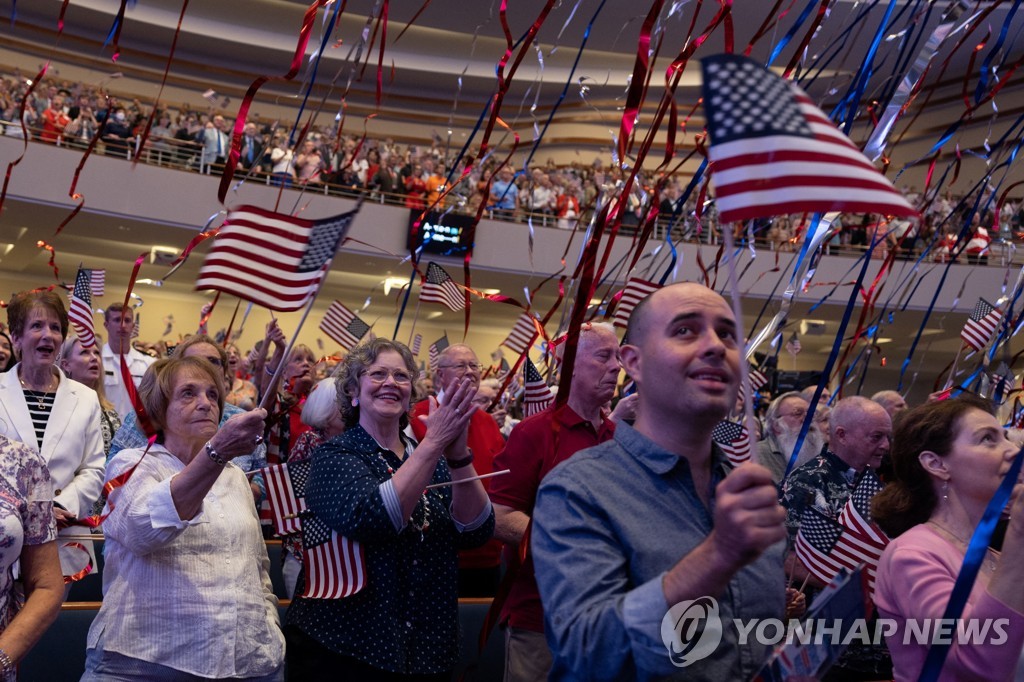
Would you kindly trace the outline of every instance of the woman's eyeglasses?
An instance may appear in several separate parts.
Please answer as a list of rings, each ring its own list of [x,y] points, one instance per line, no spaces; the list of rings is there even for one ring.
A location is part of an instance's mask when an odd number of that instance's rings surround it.
[[[412,382],[412,377],[406,370],[389,370],[381,368],[365,371],[362,375],[368,377],[373,383],[382,384],[386,382],[389,376],[393,378],[396,384],[401,385],[410,385]]]

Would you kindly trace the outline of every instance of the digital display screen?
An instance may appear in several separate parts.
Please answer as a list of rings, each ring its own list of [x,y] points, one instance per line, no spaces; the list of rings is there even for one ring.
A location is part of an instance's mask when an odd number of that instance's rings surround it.
[[[422,222],[417,229],[416,222],[423,213],[416,209],[411,209],[409,225],[409,250],[416,250],[422,246],[422,253],[456,257],[466,255],[473,246],[473,216],[432,211],[427,213]]]

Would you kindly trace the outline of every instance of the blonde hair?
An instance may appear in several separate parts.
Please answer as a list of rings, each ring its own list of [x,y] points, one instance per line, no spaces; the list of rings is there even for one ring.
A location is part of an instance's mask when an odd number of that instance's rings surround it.
[[[81,339],[75,335],[71,335],[65,339],[60,352],[60,359],[61,369],[67,373],[63,365],[67,362],[74,350],[74,346],[77,344],[81,345]],[[96,380],[96,386],[87,386],[96,392],[102,410],[107,411],[111,411],[116,410],[114,406],[105,396],[104,382],[102,376]],[[95,339],[95,343],[97,347],[102,346],[103,340],[98,334]],[[85,383],[73,377],[69,377],[81,383]],[[103,367],[101,358],[100,363],[101,371]]]

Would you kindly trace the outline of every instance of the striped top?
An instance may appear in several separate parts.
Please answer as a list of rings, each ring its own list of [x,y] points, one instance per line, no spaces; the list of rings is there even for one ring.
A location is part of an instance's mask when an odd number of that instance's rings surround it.
[[[32,420],[38,443],[39,450],[41,451],[42,445],[47,423],[53,408],[56,392],[43,392],[31,390],[23,388],[27,406]]]

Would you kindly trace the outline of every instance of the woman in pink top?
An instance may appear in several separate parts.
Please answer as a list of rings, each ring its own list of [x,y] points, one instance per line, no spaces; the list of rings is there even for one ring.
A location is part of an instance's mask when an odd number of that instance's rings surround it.
[[[923,405],[902,414],[896,425],[892,449],[893,479],[872,501],[873,517],[893,539],[879,562],[874,599],[880,616],[897,622],[896,632],[887,635],[896,680],[916,680],[924,664],[937,621],[942,618],[972,534],[1018,450],[1006,437],[1004,429],[990,412],[990,404],[972,396]],[[1001,553],[989,548],[962,615],[963,638],[953,631],[952,642],[940,680],[1006,680],[1014,678],[1024,645],[1024,507],[1023,485],[1016,485],[1011,506],[1011,518]],[[986,636],[970,637],[968,628],[987,628]],[[927,635],[919,635],[928,626]]]

